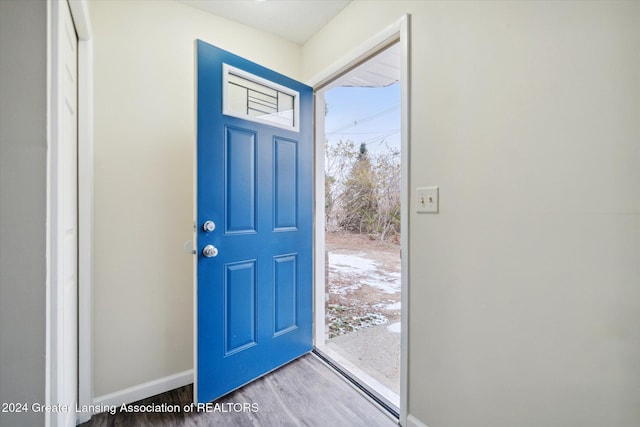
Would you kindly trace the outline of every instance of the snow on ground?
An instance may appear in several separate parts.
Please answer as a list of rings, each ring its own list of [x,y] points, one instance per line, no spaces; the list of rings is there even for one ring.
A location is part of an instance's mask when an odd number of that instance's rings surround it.
[[[397,302],[381,302],[373,305],[374,308],[377,308],[387,310],[400,310],[401,308],[401,302],[399,301]]]
[[[400,282],[392,279],[390,281],[387,274],[375,274],[364,280],[361,280],[363,284],[377,288],[388,294],[394,294],[400,291]]]
[[[332,252],[329,252],[329,264],[331,269],[337,273],[350,274],[356,274],[365,275],[376,271],[378,264],[376,261],[366,258],[364,253],[360,253],[356,255],[350,254],[344,254]]]
[[[399,317],[401,284],[399,252],[395,246],[387,245],[374,245],[360,236],[352,236],[346,239],[342,236],[328,235],[331,247],[328,251],[328,262],[327,291],[328,295],[326,315],[329,339],[365,328],[397,321]]]
[[[401,322],[397,322],[387,326],[387,328],[390,332],[399,333],[401,332]]]
[[[352,283],[350,285],[333,288],[331,291],[337,294],[345,294],[358,289],[363,285],[366,285],[377,288],[385,293],[392,294],[400,292],[401,286],[400,273],[396,272],[391,272],[381,268],[380,263],[374,260],[365,257],[364,253],[354,254],[344,254],[329,252],[329,265],[330,273],[348,277]]]

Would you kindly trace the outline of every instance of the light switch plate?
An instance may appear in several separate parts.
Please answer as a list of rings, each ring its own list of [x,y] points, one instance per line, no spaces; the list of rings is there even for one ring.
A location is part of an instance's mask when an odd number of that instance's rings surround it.
[[[416,203],[417,209],[415,210],[419,213],[438,213],[439,207],[439,189],[436,185],[432,187],[418,187],[416,190]]]

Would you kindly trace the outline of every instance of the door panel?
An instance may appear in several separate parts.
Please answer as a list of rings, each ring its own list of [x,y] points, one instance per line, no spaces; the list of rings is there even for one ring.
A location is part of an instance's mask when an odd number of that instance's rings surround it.
[[[227,264],[225,270],[224,285],[224,311],[225,357],[234,353],[248,348],[256,344],[257,334],[257,283],[256,260]]]
[[[275,200],[274,207],[275,229],[280,231],[293,230],[297,227],[297,182],[296,178],[297,172],[297,142],[279,138],[274,139],[274,152]]]
[[[297,255],[286,255],[284,256],[274,257],[274,332],[274,336],[287,332],[297,326],[297,310],[295,297],[297,293],[297,282],[296,273]]]
[[[211,401],[312,350],[312,91],[309,87],[202,41],[197,41],[198,68],[197,227],[196,381],[195,392],[198,403]],[[223,114],[224,74],[231,66],[241,77],[231,85],[234,98],[230,115]],[[202,253],[207,244],[218,248],[217,256],[207,257]],[[202,226],[209,219],[217,225],[213,231],[206,231]],[[247,117],[242,117],[242,95],[246,93]],[[299,112],[285,110],[299,104]],[[299,122],[287,128],[292,117]],[[263,88],[272,83],[276,89]]]
[[[256,233],[256,145],[257,133],[246,129],[227,127],[225,131],[225,147],[226,169],[225,181],[226,195],[225,205],[226,203],[225,229],[227,233]]]

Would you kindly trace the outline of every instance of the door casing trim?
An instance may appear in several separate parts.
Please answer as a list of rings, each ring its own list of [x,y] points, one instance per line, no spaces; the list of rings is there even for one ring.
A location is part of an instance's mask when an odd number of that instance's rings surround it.
[[[68,0],[78,39],[78,220],[78,385],[78,401],[80,405],[93,403],[92,332],[93,220],[93,40],[87,0]],[[60,232],[56,215],[51,208],[57,205],[59,193],[58,178],[61,172],[51,155],[58,147],[61,123],[60,118],[59,99],[61,80],[56,69],[59,53],[56,47],[59,29],[57,18],[60,8],[66,6],[58,1],[48,0],[47,5],[48,36],[47,41],[47,110],[48,124],[47,141],[48,153],[47,190],[47,225],[46,322],[46,333],[45,401],[47,405],[57,404],[54,400],[56,389],[62,379],[57,376],[57,360],[54,356],[57,347],[58,337],[63,333],[56,321],[56,314],[61,303],[57,298],[56,289],[59,269],[53,257]],[[55,413],[45,412],[45,426],[56,425]],[[80,413],[77,421],[88,421],[91,415]]]
[[[399,43],[401,52],[401,210],[401,326],[400,419],[400,425],[406,425],[408,412],[409,308],[409,249],[410,227],[409,217],[410,171],[409,165],[410,151],[410,137],[411,73],[410,50],[411,14],[406,14],[393,24],[384,29],[306,82],[314,88],[314,94],[330,85],[334,81],[394,43]],[[324,219],[325,215],[324,202],[324,121],[324,109],[318,110],[318,97],[314,100],[315,108],[315,136],[314,183],[315,194],[314,223],[314,346],[318,342],[318,338],[325,337],[325,286]]]

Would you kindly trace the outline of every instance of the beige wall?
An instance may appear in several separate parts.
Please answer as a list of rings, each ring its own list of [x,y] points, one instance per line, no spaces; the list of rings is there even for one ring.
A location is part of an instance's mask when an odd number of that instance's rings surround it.
[[[193,367],[192,315],[193,293],[192,257],[183,251],[183,243],[191,239],[193,211],[193,160],[195,144],[194,81],[194,39],[199,38],[294,77],[300,77],[301,50],[299,46],[172,1],[114,1],[100,0],[89,3],[94,32],[95,62],[95,192],[94,387],[96,397],[189,370]]]
[[[96,124],[95,173],[95,394],[102,395],[192,369],[192,258],[181,250],[183,242],[191,238],[194,135],[193,40],[198,37],[296,78],[308,80],[407,12],[413,13],[411,186],[440,185],[441,211],[438,215],[411,215],[410,256],[411,303],[409,412],[431,427],[451,426],[604,425],[628,426],[640,424],[640,334],[640,143],[640,57],[640,4],[604,2],[469,2],[355,1],[302,48],[170,1],[90,1],[95,37]]]
[[[46,372],[46,357],[47,199],[47,5],[43,2],[0,1],[0,403],[45,402]],[[44,424],[44,413],[18,413],[0,410],[0,426],[35,426]]]
[[[355,1],[303,47],[303,78],[310,78],[407,12],[412,12],[411,186],[440,185],[440,214],[410,216],[410,295],[409,412],[430,427],[462,426],[636,426],[640,424],[640,182],[640,2],[489,2]]]

